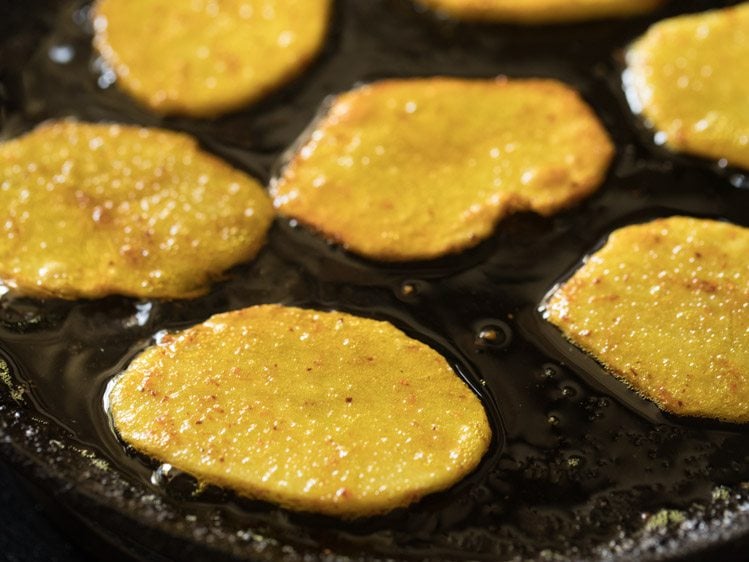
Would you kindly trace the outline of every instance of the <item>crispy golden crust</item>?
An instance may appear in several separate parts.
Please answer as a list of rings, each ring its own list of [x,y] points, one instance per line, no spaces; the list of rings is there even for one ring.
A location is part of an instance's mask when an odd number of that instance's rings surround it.
[[[115,382],[109,398],[115,427],[123,439],[138,450],[192,474],[204,482],[221,485],[253,498],[274,502],[288,508],[350,518],[381,513],[404,506],[429,493],[448,488],[476,467],[490,443],[491,431],[482,404],[439,354],[386,323],[339,313],[266,305],[214,316],[204,323],[168,338],[141,354]]]
[[[655,25],[631,47],[627,55],[628,69],[625,75],[625,82],[635,110],[641,112],[660,134],[667,146],[674,150],[715,159],[726,159],[729,163],[749,169],[749,83],[746,78],[749,73],[749,2],[735,7],[665,20]]]
[[[304,222],[352,251],[374,259],[397,261],[431,259],[472,246],[491,235],[497,222],[514,211],[531,210],[547,216],[587,196],[601,184],[613,154],[613,145],[593,112],[571,88],[553,80],[467,80],[447,78],[382,81],[339,95],[270,189],[279,212]]]
[[[749,247],[749,229],[721,222],[681,217],[674,217],[623,228],[612,233],[606,245],[592,256],[575,274],[554,293],[546,306],[547,319],[560,328],[571,341],[594,356],[615,375],[665,410],[680,415],[705,417],[740,423],[749,421]]]
[[[116,73],[118,84],[137,100],[159,113],[184,114],[199,117],[211,116],[237,109],[258,99],[287,81],[306,67],[322,46],[330,15],[330,0],[198,0],[186,2],[167,0],[98,0],[94,8],[95,46]]]
[[[649,12],[663,4],[665,0],[415,0],[431,8],[442,11],[451,16],[459,19],[526,24],[560,23],[605,18],[614,18],[631,16]]]
[[[40,297],[95,298],[115,293],[140,297],[188,298],[206,291],[210,282],[231,266],[252,258],[259,251],[273,216],[271,203],[261,186],[253,179],[198,149],[194,140],[184,134],[127,126],[62,121],[45,123],[28,134],[0,145],[0,207],[5,215],[0,227],[0,280],[18,294]]]

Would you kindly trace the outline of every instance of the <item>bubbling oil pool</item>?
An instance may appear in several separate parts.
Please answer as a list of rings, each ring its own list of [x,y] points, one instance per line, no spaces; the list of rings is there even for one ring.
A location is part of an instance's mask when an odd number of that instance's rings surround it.
[[[73,4],[63,9],[31,61],[18,71],[23,83],[12,101],[2,133],[8,137],[46,118],[71,115],[94,120],[121,120],[184,130],[197,136],[209,149],[265,182],[276,161],[312,118],[326,96],[360,82],[393,75],[454,74],[468,76],[553,76],[577,85],[605,121],[620,151],[611,174],[598,195],[553,219],[524,215],[505,220],[492,239],[464,254],[425,264],[381,265],[352,257],[279,219],[257,261],[235,268],[209,295],[189,302],[134,301],[115,297],[91,302],[34,302],[5,295],[0,302],[0,346],[13,388],[23,397],[23,406],[69,433],[65,444],[94,453],[145,495],[155,493],[198,525],[218,515],[226,529],[263,529],[303,551],[400,558],[493,559],[516,556],[532,557],[601,555],[614,539],[615,547],[658,546],[659,530],[688,531],[688,521],[707,521],[746,510],[745,482],[749,479],[749,445],[744,443],[745,428],[672,418],[627,390],[543,322],[537,309],[547,291],[616,227],[674,213],[714,216],[749,225],[749,192],[736,185],[739,175],[713,170],[709,164],[660,152],[628,112],[613,55],[644,29],[642,20],[546,30],[540,36],[529,30],[453,25],[416,12],[403,0],[341,4],[327,51],[307,74],[257,109],[208,122],[158,118],[133,105],[113,86],[113,78],[90,51],[85,12]],[[497,438],[478,471],[453,489],[383,518],[347,523],[282,511],[214,489],[199,489],[189,476],[135,455],[116,440],[101,402],[108,382],[161,331],[179,329],[199,322],[214,313],[266,302],[330,308],[387,320],[442,352],[483,399]],[[679,10],[697,9],[705,2],[685,2]]]

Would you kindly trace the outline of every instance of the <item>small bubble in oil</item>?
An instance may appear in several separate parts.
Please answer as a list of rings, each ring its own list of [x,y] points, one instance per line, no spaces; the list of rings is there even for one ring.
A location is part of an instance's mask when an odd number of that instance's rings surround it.
[[[167,463],[165,463],[158,466],[157,469],[152,472],[150,480],[153,485],[160,486],[166,486],[172,477],[171,473],[173,466]]]
[[[562,389],[562,395],[567,398],[571,398],[576,396],[577,392],[573,387],[569,386],[564,386]]]
[[[150,320],[153,306],[153,303],[146,301],[142,301],[134,304],[135,311],[132,316],[125,320],[124,325],[127,328],[146,326]]]
[[[550,426],[555,427],[559,426],[560,422],[561,422],[560,418],[556,415],[554,414],[550,414],[547,418],[547,422]]]
[[[583,465],[585,460],[582,456],[572,454],[567,459],[567,463],[568,467],[573,468],[578,468]]]
[[[746,175],[740,174],[736,174],[730,177],[730,182],[735,188],[740,189],[745,189],[749,190],[749,179]]]
[[[542,374],[544,378],[549,379],[555,378],[561,375],[562,371],[560,367],[556,365],[551,363],[546,364],[542,365]]]
[[[67,44],[51,46],[48,51],[48,56],[53,62],[64,65],[70,63],[73,59],[75,55],[75,52],[72,46]]]
[[[174,468],[171,464],[164,463],[160,465],[151,473],[150,480],[153,485],[161,488],[170,496],[174,498],[185,499],[193,497],[202,492],[205,488],[195,478],[188,474]]]
[[[486,325],[479,329],[478,333],[475,338],[475,345],[482,349],[504,349],[510,345],[512,338],[512,331],[508,325],[503,322],[499,321]]]
[[[401,283],[397,290],[399,297],[405,299],[410,299],[418,296],[422,291],[422,283],[418,281],[410,280],[406,280]]]
[[[416,288],[414,284],[408,283],[404,283],[401,287],[401,294],[404,296],[411,296],[415,294],[416,292]]]
[[[86,27],[90,25],[91,16],[90,11],[90,7],[88,5],[74,11],[72,15],[72,19],[75,24],[82,27]]]
[[[97,84],[99,88],[104,90],[109,88],[116,82],[117,78],[113,69],[109,67],[102,57],[97,57],[92,64],[92,71],[97,75]]]

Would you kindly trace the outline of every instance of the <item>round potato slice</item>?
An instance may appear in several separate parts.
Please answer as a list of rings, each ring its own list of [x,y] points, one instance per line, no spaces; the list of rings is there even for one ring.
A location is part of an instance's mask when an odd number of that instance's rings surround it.
[[[623,76],[633,110],[641,113],[658,132],[655,139],[674,150],[714,159],[724,159],[731,164],[749,169],[749,82],[745,79],[749,72],[749,2],[731,8],[669,19],[656,24],[629,49],[627,56],[628,69]]]
[[[198,0],[184,1],[162,0],[98,0],[94,9],[95,46],[117,75],[118,84],[134,98],[159,113],[208,117],[240,108],[258,99],[289,80],[306,67],[323,43],[330,15],[330,0]]]
[[[255,256],[263,243],[273,216],[272,204],[261,186],[254,180],[199,149],[192,138],[183,134],[129,126],[58,121],[44,124],[22,137],[0,144],[0,208],[4,209],[0,230],[0,281],[18,294],[38,297],[93,298],[114,294],[142,297],[191,298],[206,291],[210,282],[228,268]]]
[[[604,18],[625,17],[645,13],[663,4],[665,0],[416,0],[428,7],[439,10],[451,16],[459,19],[526,24],[560,23]]]
[[[201,481],[229,488],[249,497],[274,502],[286,508],[349,518],[379,514],[411,503],[425,495],[449,487],[475,468],[488,448],[492,434],[481,402],[438,353],[386,323],[335,312],[322,312],[266,304],[215,316],[202,324],[166,338],[140,355],[114,383],[109,398],[112,420],[122,439],[138,450],[193,475]]]
[[[378,260],[404,261],[430,259],[471,247],[491,235],[497,222],[512,212],[530,210],[547,216],[589,195],[603,182],[614,148],[597,118],[574,90],[553,80],[476,80],[433,78],[383,81],[339,95],[271,186],[275,206],[284,214],[309,225],[354,252]]]
[[[594,356],[613,373],[663,409],[675,414],[710,418],[741,423],[749,421],[749,247],[749,229],[721,222],[674,216],[614,231],[605,246],[590,257],[580,269],[552,295],[545,307],[546,318],[560,328],[571,341]]]

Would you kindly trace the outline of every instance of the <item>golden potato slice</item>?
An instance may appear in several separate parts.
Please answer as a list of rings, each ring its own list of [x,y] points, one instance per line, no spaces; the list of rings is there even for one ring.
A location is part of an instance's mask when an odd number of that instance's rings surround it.
[[[746,78],[749,73],[749,2],[735,7],[665,20],[653,26],[627,53],[628,68],[624,76],[629,98],[634,109],[642,114],[659,132],[656,138],[673,150],[716,159],[725,159],[733,165],[749,168],[749,83]]]
[[[322,46],[330,14],[330,0],[198,0],[184,1],[162,0],[98,0],[94,9],[95,46],[117,75],[118,84],[137,100],[159,113],[184,114],[199,117],[212,116],[239,108],[258,99],[287,81],[306,67]]]
[[[254,257],[263,243],[274,212],[270,201],[259,183],[199,149],[193,139],[184,134],[129,126],[61,121],[44,124],[22,137],[0,144],[0,208],[4,209],[0,230],[0,280],[17,293],[39,297],[96,298],[111,294],[145,297],[182,298],[191,297],[206,291],[210,282],[231,266]]]
[[[607,18],[632,16],[650,11],[663,4],[665,0],[416,0],[428,7],[444,12],[453,17],[461,19],[526,24],[536,24],[557,23]]]
[[[492,433],[480,401],[438,353],[384,322],[337,313],[267,305],[216,315],[204,323],[166,338],[140,355],[114,383],[109,399],[113,422],[122,439],[140,451],[196,476],[200,481],[226,487],[253,498],[274,502],[287,508],[350,518],[382,513],[409,504],[430,493],[449,487],[475,468],[488,448]]]
[[[682,217],[674,217],[619,229],[612,233],[606,245],[590,257],[580,269],[552,295],[546,306],[545,316],[574,343],[594,356],[614,374],[663,409],[679,415],[706,417],[741,423],[749,421],[749,252],[749,229],[721,222]]]
[[[490,236],[497,222],[512,212],[531,210],[547,216],[593,192],[602,182],[613,153],[612,144],[595,115],[574,90],[553,80],[470,80],[446,78],[383,81],[339,95],[271,187],[275,205],[284,214],[309,225],[354,252],[379,260],[407,260],[430,259],[467,248]]]

